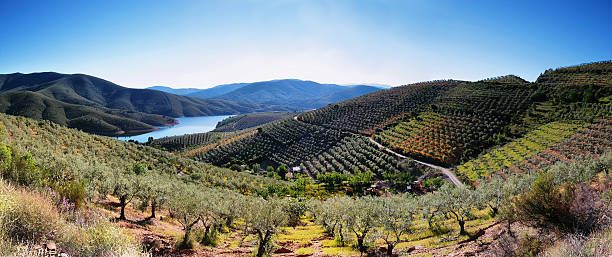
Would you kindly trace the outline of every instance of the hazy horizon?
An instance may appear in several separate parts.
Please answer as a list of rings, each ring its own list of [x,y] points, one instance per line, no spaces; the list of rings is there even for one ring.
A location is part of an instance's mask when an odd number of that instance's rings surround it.
[[[483,1],[288,1],[252,1],[129,1],[80,2],[76,1],[5,1],[0,3],[1,28],[6,36],[0,43],[0,73],[53,71],[63,73],[82,73],[102,78],[126,87],[139,88],[154,86],[166,86],[174,88],[208,88],[216,85],[290,78],[337,84],[378,84],[394,86],[423,81],[442,79],[476,80],[510,74],[532,81],[546,69],[612,59],[612,43],[610,3],[605,1],[574,2],[568,1],[514,1],[510,3]]]

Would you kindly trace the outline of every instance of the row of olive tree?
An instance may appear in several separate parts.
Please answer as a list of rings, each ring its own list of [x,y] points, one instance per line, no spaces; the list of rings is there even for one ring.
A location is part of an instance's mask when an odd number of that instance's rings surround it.
[[[419,197],[405,196],[351,198],[344,196],[333,197],[323,202],[313,201],[311,208],[317,222],[323,226],[329,234],[333,234],[342,245],[345,240],[345,235],[350,234],[356,239],[357,247],[362,253],[367,251],[367,243],[380,239],[387,245],[387,253],[391,255],[395,246],[402,241],[402,236],[410,232],[416,220],[424,220],[428,222],[429,229],[435,233],[439,232],[442,221],[450,219],[455,220],[458,226],[460,235],[468,235],[465,226],[466,222],[474,218],[476,210],[490,208],[492,216],[496,216],[502,206],[507,205],[512,197],[528,189],[534,178],[526,176],[513,176],[506,180],[497,177],[485,183],[476,189],[472,189],[464,186],[458,187],[448,183],[443,185],[439,190]]]
[[[184,236],[178,247],[188,246],[193,227],[199,224],[202,228],[203,235],[200,243],[206,245],[214,245],[217,234],[223,226],[231,227],[234,220],[241,217],[244,221],[244,226],[240,227],[246,235],[254,235],[258,241],[256,256],[260,257],[271,251],[273,239],[280,227],[289,224],[291,213],[298,217],[302,215],[303,211],[295,211],[302,203],[291,199],[264,199],[260,197],[242,195],[230,190],[222,190],[214,188],[207,188],[195,184],[176,182],[169,197],[168,206],[169,211],[183,227]]]
[[[360,198],[352,198],[344,196],[338,196],[329,199],[323,202],[313,201],[311,209],[317,222],[324,226],[327,232],[334,235],[339,240],[341,244],[345,244],[345,234],[350,234],[356,238],[359,251],[363,253],[367,251],[367,244],[381,238],[387,244],[387,253],[392,254],[394,247],[402,241],[402,236],[409,232],[414,223],[417,218],[417,199],[410,197],[395,196],[389,197],[374,197],[368,196]]]

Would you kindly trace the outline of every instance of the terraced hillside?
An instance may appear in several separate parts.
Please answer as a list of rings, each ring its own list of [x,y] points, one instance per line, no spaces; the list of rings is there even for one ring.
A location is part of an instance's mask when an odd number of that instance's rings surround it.
[[[418,159],[425,160],[445,165],[450,165],[462,160],[466,160],[490,146],[495,142],[495,138],[505,126],[518,117],[526,110],[530,102],[530,98],[534,91],[534,87],[526,85],[477,84],[461,85],[436,98],[429,108],[429,112],[423,112],[416,116],[378,134],[374,138],[378,141],[404,154]]]
[[[510,75],[476,82],[455,81],[451,80],[420,83],[383,90],[300,114],[294,117],[261,126],[256,130],[238,137],[232,136],[222,143],[203,142],[199,144],[184,145],[179,151],[198,160],[219,165],[227,165],[238,162],[248,165],[299,167],[311,176],[322,173],[337,172],[349,174],[358,171],[372,171],[380,179],[384,173],[401,173],[402,169],[396,156],[378,148],[369,142],[370,137],[395,152],[425,162],[449,167],[459,165],[454,171],[466,182],[472,183],[501,169],[515,165],[570,136],[584,126],[612,115],[612,106],[609,101],[610,89],[599,85],[588,87],[569,85],[558,86],[549,84],[529,83],[518,77]],[[566,92],[572,92],[580,97],[568,98]],[[576,69],[589,73],[590,69]],[[583,97],[592,93],[592,97]]]
[[[467,82],[455,81],[450,80],[448,81],[439,81],[420,83],[397,87],[388,90],[384,90],[327,106],[316,110],[299,115],[298,119],[307,123],[323,126],[329,128],[370,135],[390,122],[403,118],[407,114],[415,113],[422,110],[438,96],[442,94],[446,91],[458,85],[464,84]]]
[[[560,68],[554,70],[550,69],[546,71],[538,77],[536,83],[548,84],[565,85],[604,85],[608,86],[612,84],[612,61],[603,61],[601,62],[597,62],[568,67]]]
[[[231,117],[219,122],[214,130],[214,131],[219,132],[226,132],[242,130],[251,128],[255,127],[278,120],[294,116],[297,113],[289,112],[262,112],[258,113],[252,113],[239,115]]]
[[[582,129],[563,140],[518,163],[509,167],[507,173],[522,173],[535,170],[538,171],[560,162],[571,163],[581,159],[594,159],[606,152],[612,149],[612,118],[608,117]]]
[[[553,242],[581,232],[576,225],[589,228],[589,241],[610,230],[608,201],[612,163],[612,96],[607,85],[562,85],[526,83],[514,77],[473,82],[443,81],[414,84],[382,91],[243,130],[228,132],[213,132],[159,139],[147,144],[179,153],[172,153],[147,146],[91,135],[53,123],[0,114],[0,199],[8,199],[0,207],[0,254],[10,253],[26,244],[35,246],[44,243],[40,238],[57,240],[61,249],[75,256],[101,255],[128,250],[138,256],[139,245],[158,256],[179,255],[200,256],[245,255],[298,256],[311,255],[331,256],[395,255],[497,255],[507,243],[518,249],[527,241],[543,234]],[[38,234],[21,244],[22,234],[12,232],[14,227]],[[465,183],[446,183],[445,175],[454,179],[453,172]],[[567,220],[550,220],[551,213],[567,215]],[[97,213],[103,222],[89,222],[89,213]],[[18,215],[20,223],[13,223],[14,213]],[[585,222],[581,217],[596,217]]]
[[[473,182],[479,179],[489,177],[491,172],[493,172],[516,165],[529,158],[574,134],[580,129],[585,126],[583,122],[552,122],[531,131],[524,136],[516,139],[500,147],[494,149],[476,158],[456,167],[456,173],[466,181]]]

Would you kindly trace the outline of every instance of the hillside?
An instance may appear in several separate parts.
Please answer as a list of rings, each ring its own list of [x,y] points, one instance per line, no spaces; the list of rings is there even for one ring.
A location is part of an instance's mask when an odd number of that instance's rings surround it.
[[[285,79],[281,80],[277,80],[249,83],[241,83],[222,85],[192,93],[186,95],[206,99],[222,99],[240,102],[245,102],[270,105],[286,106],[290,106],[298,108],[302,110],[316,108],[324,106],[328,104],[344,100],[380,90],[383,88],[366,85],[359,85],[343,86],[332,84],[322,84],[311,81],[306,81],[294,79]]]
[[[611,214],[607,195],[611,192],[610,173],[612,166],[612,93],[607,85],[556,85],[492,79],[478,82],[448,80],[417,83],[380,91],[238,131],[202,133],[154,140],[146,146],[88,134],[53,123],[0,114],[0,199],[10,199],[0,205],[0,230],[0,254],[11,253],[27,244],[42,245],[42,238],[58,241],[60,250],[78,256],[128,253],[138,255],[139,244],[157,256],[239,256],[248,255],[293,256],[434,255],[483,256],[538,252],[554,256],[570,251],[596,251],[606,257],[612,250],[612,223],[606,218]],[[35,92],[6,93],[36,97],[42,105],[71,111],[71,106],[54,107],[57,101]],[[247,115],[220,125],[238,124]],[[582,248],[576,249],[572,242],[580,242]],[[564,92],[570,92],[580,97],[568,97]]]
[[[457,81],[439,81],[420,83],[393,88],[364,95],[297,115],[294,119],[287,119],[264,125],[256,132],[216,147],[202,146],[197,152],[189,151],[189,155],[201,161],[222,165],[237,161],[250,165],[299,167],[314,178],[318,173],[338,172],[349,173],[371,171],[379,178],[403,171],[398,155],[449,168],[465,163],[497,146],[509,143],[536,131],[542,126],[558,121],[571,120],[585,126],[612,115],[612,107],[608,99],[611,94],[610,87],[595,86],[591,87],[559,86],[536,83],[529,83],[512,75],[475,82]],[[471,183],[489,173],[480,171],[474,172],[461,171],[461,176],[471,173],[468,177],[461,177],[464,182]],[[395,152],[390,154],[377,148],[375,142]],[[571,127],[566,136],[576,133],[579,127]],[[491,162],[485,165],[498,169],[503,168]],[[503,154],[495,152],[495,163]],[[578,97],[568,99],[568,91]],[[509,163],[517,163],[520,158],[511,157],[516,160]],[[546,143],[545,147],[552,147],[553,143]],[[591,94],[588,100],[582,96]],[[555,142],[565,137],[558,137]]]
[[[260,113],[256,113],[244,114],[231,117],[219,122],[214,130],[214,131],[219,132],[228,132],[242,130],[258,126],[281,119],[291,117],[297,114],[296,113],[290,112],[264,112]]]
[[[515,75],[504,75],[506,76],[502,76],[491,78],[485,79],[478,82],[492,83],[495,84],[525,84],[529,83],[529,82]]]
[[[89,133],[108,135],[127,135],[144,133],[157,129],[153,126],[167,126],[177,122],[169,117],[160,115],[93,107],[64,103],[35,92],[23,91],[0,94],[0,112],[36,119],[50,120],[62,125],[73,128],[77,128]]]
[[[600,62],[596,62],[561,68],[555,69],[550,69],[541,74],[536,81],[536,83],[566,85],[612,85],[612,61],[602,61]]]
[[[218,97],[218,96],[226,94],[243,87],[244,86],[248,85],[250,83],[234,83],[232,84],[227,84],[215,86],[211,88],[205,89],[201,89],[196,92],[191,93],[186,96],[188,96],[200,98],[205,99]]]
[[[0,75],[0,94],[3,98],[4,103],[3,110],[15,114],[23,114],[36,119],[44,118],[89,132],[107,135],[117,135],[124,131],[132,133],[152,131],[153,127],[176,122],[171,117],[220,115],[235,114],[261,111],[276,110],[285,111],[293,108],[271,106],[249,103],[239,103],[223,100],[201,99],[176,95],[154,90],[134,89],[122,87],[111,82],[91,76],[80,74],[63,74],[47,72],[43,73],[21,74],[19,73]],[[119,121],[110,122],[111,117],[99,113],[112,113],[116,121],[119,117],[124,120],[120,125]],[[67,115],[64,110],[68,108],[74,110],[78,105],[83,107],[81,112],[70,111]],[[94,120],[94,124],[89,124],[83,120]],[[36,94],[21,94],[25,92],[32,92]],[[98,125],[102,126],[100,130],[95,129]],[[128,119],[133,121],[124,121]]]
[[[202,89],[194,88],[181,88],[175,89],[170,87],[164,86],[152,86],[145,89],[162,91],[163,92],[169,93],[177,95],[185,95],[199,91]]]

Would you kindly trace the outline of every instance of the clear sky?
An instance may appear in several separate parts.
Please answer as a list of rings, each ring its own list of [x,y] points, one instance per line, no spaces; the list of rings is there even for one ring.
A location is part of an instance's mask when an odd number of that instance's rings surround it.
[[[421,81],[448,78],[472,80],[513,73],[533,82],[544,69],[612,59],[612,1],[505,1],[413,0],[393,1],[381,0],[323,1],[309,0],[195,1],[136,1],[0,0],[0,73],[52,71],[64,73],[84,73],[100,77],[124,86],[141,88],[156,85],[205,88],[223,83],[246,82],[286,78],[295,78],[328,83],[375,83],[398,85]]]

